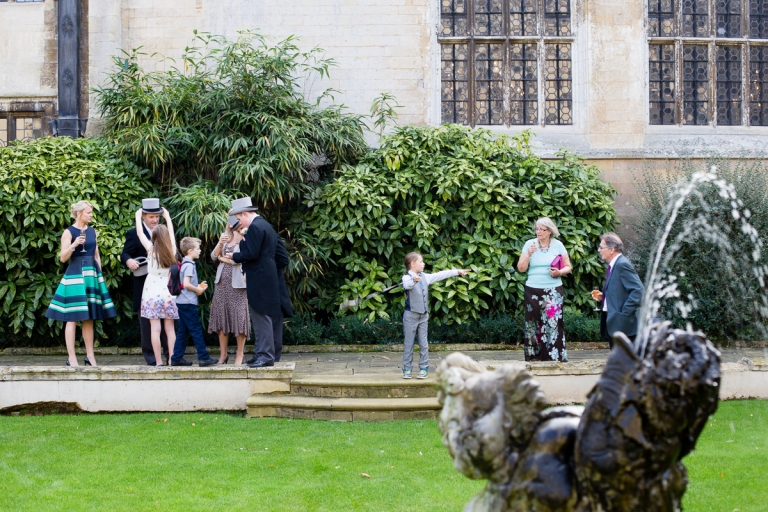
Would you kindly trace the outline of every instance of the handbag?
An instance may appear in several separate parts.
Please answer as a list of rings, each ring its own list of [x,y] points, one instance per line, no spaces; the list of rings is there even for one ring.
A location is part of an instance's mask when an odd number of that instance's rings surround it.
[[[550,265],[550,268],[557,268],[558,270],[562,269],[563,264],[563,260],[562,256],[558,254],[552,261]]]

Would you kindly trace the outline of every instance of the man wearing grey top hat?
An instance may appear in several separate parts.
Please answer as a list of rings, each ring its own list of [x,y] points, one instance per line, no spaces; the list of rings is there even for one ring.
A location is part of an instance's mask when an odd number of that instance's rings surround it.
[[[140,309],[143,290],[147,274],[146,258],[148,253],[141,243],[135,227],[126,232],[125,244],[121,257],[121,263],[134,272],[133,285],[133,310],[138,313]],[[152,231],[158,224],[163,209],[160,205],[159,199],[155,198],[142,199],[142,214],[144,235],[150,239]],[[151,343],[151,330],[149,318],[142,318],[139,314],[140,332],[142,353],[148,365],[154,366],[156,361]],[[165,332],[161,330],[161,341],[164,358],[168,359],[168,348]]]
[[[230,214],[236,216],[242,227],[247,229],[244,240],[240,244],[240,252],[233,254],[232,260],[241,264],[246,277],[246,286],[252,324],[254,331],[254,358],[248,363],[248,367],[264,367],[273,366],[282,349],[282,325],[283,309],[281,305],[281,293],[278,270],[288,266],[287,254],[276,232],[268,222],[256,213],[257,208],[252,205],[251,197],[233,200]],[[279,244],[283,250],[277,249]]]

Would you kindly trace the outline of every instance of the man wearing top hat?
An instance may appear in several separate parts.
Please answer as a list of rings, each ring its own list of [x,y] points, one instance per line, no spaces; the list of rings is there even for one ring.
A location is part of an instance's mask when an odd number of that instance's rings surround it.
[[[246,286],[252,324],[254,332],[254,358],[248,363],[248,367],[264,367],[273,366],[277,356],[282,350],[282,324],[283,310],[278,270],[288,266],[287,254],[276,232],[268,222],[256,213],[257,208],[253,206],[250,197],[233,200],[230,214],[235,216],[243,228],[247,230],[244,240],[240,242],[240,252],[234,253],[232,259],[237,263],[241,263],[246,277]]]
[[[133,284],[133,310],[138,313],[140,309],[143,290],[147,274],[147,268],[146,261],[147,253],[139,239],[135,227],[126,232],[126,237],[123,251],[121,255],[121,262],[134,273]],[[161,214],[163,210],[160,206],[159,199],[155,198],[142,199],[142,216],[144,233],[146,237],[151,239],[152,230],[158,225]],[[140,332],[142,353],[148,365],[154,366],[156,362],[151,342],[151,331],[149,319],[139,316]],[[168,358],[168,348],[165,332],[161,330],[161,341],[163,353],[166,359]]]

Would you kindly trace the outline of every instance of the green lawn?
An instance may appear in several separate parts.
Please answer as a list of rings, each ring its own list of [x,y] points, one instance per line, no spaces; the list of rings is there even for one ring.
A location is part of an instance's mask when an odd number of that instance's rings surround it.
[[[354,510],[391,511],[405,509],[444,511],[459,510],[484,483],[471,481],[455,472],[434,422],[343,423],[300,420],[248,419],[227,414],[131,414],[25,417],[0,417],[0,510]],[[691,481],[685,502],[686,510],[766,510],[768,470],[768,401],[725,402],[703,435],[696,452],[687,459]]]

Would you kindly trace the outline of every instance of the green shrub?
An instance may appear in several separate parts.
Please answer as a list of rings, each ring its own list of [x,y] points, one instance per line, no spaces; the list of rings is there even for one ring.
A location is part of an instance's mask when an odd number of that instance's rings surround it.
[[[678,327],[684,327],[690,322],[694,328],[703,330],[711,339],[765,339],[765,323],[756,311],[755,305],[765,293],[754,273],[752,257],[755,246],[742,230],[741,223],[733,217],[733,205],[730,199],[721,196],[718,188],[710,183],[698,186],[698,195],[686,202],[680,210],[669,239],[673,240],[682,233],[683,225],[694,221],[704,213],[708,223],[722,231],[736,263],[730,272],[719,248],[709,240],[714,228],[702,225],[684,238],[679,251],[670,262],[667,274],[678,276],[677,285],[683,298],[692,297],[696,307],[683,319],[676,306],[677,298],[662,299],[660,316],[670,320]],[[743,203],[742,211],[750,210],[749,222],[762,234],[759,243],[764,247],[765,235],[768,231],[768,176],[760,161],[710,159],[699,164],[684,160],[679,168],[658,172],[647,170],[636,175],[638,194],[638,220],[633,226],[639,237],[634,248],[633,261],[641,277],[646,276],[656,242],[660,237],[659,229],[666,224],[668,212],[666,206],[677,184],[682,180],[689,181],[696,171],[705,172],[716,166],[718,177],[733,185],[737,196]]]
[[[392,319],[378,318],[372,322],[353,316],[332,319],[325,326],[308,314],[301,313],[287,320],[284,338],[284,345],[390,345],[403,343],[403,325],[397,312],[389,312]],[[523,317],[494,316],[451,325],[429,323],[429,344],[483,344],[520,345],[523,341]],[[591,341],[599,341],[599,319],[588,316],[569,308],[565,317],[566,340],[570,342]]]
[[[4,330],[14,333],[14,337],[38,344],[59,336],[62,324],[45,318],[45,313],[66,266],[59,263],[60,240],[63,229],[72,224],[70,205],[84,198],[94,204],[94,219],[92,225],[98,232],[98,243],[106,283],[120,316],[131,313],[132,285],[130,274],[120,263],[125,231],[135,225],[133,213],[144,198],[157,194],[149,181],[148,172],[120,159],[99,139],[46,138],[0,147],[0,208],[3,218],[0,228],[0,300]],[[101,322],[96,323],[101,334]]]
[[[600,332],[600,320],[599,313],[584,314],[577,310],[570,308],[564,313],[564,329],[567,342],[590,342],[601,341]]]
[[[558,226],[575,272],[564,279],[568,305],[586,309],[592,306],[590,290],[604,279],[604,269],[596,252],[600,234],[613,229],[617,218],[613,205],[614,189],[599,177],[599,170],[566,153],[554,162],[543,161],[532,153],[527,130],[511,137],[455,125],[435,127],[404,126],[383,139],[381,148],[368,154],[357,167],[344,167],[333,181],[314,192],[307,204],[306,229],[312,232],[320,249],[335,259],[337,266],[328,270],[315,304],[326,311],[334,311],[342,302],[364,296],[399,281],[404,272],[403,256],[413,250],[423,253],[428,273],[448,268],[470,268],[475,272],[464,278],[454,278],[431,287],[432,311],[434,323],[452,324],[521,310],[526,276],[513,268],[525,241],[534,237],[533,224],[541,216],[551,217]],[[403,308],[403,293],[381,296],[363,302],[355,314],[370,319],[387,316],[390,308]]]
[[[284,332],[284,337],[283,341],[284,345],[319,345],[328,343],[323,338],[324,328],[322,324],[315,321],[311,314],[303,313],[299,313],[287,320]]]
[[[138,49],[114,59],[114,66],[102,86],[96,89],[97,104],[105,123],[105,135],[114,145],[117,152],[138,165],[151,169],[163,192],[171,198],[169,210],[178,214],[179,234],[202,238],[204,255],[211,251],[224,225],[230,198],[251,196],[260,210],[285,240],[292,263],[285,272],[295,310],[309,311],[307,300],[316,294],[324,267],[310,235],[297,229],[295,213],[307,192],[332,176],[334,167],[354,162],[367,151],[362,117],[347,111],[344,107],[320,102],[331,97],[331,91],[321,91],[317,98],[305,98],[304,84],[325,80],[335,63],[318,48],[302,52],[293,36],[273,43],[257,33],[244,31],[234,39],[196,32],[195,46],[187,48],[179,61],[184,65],[160,72],[147,72],[138,64],[142,54]],[[382,123],[392,108],[380,104],[376,121]]]

